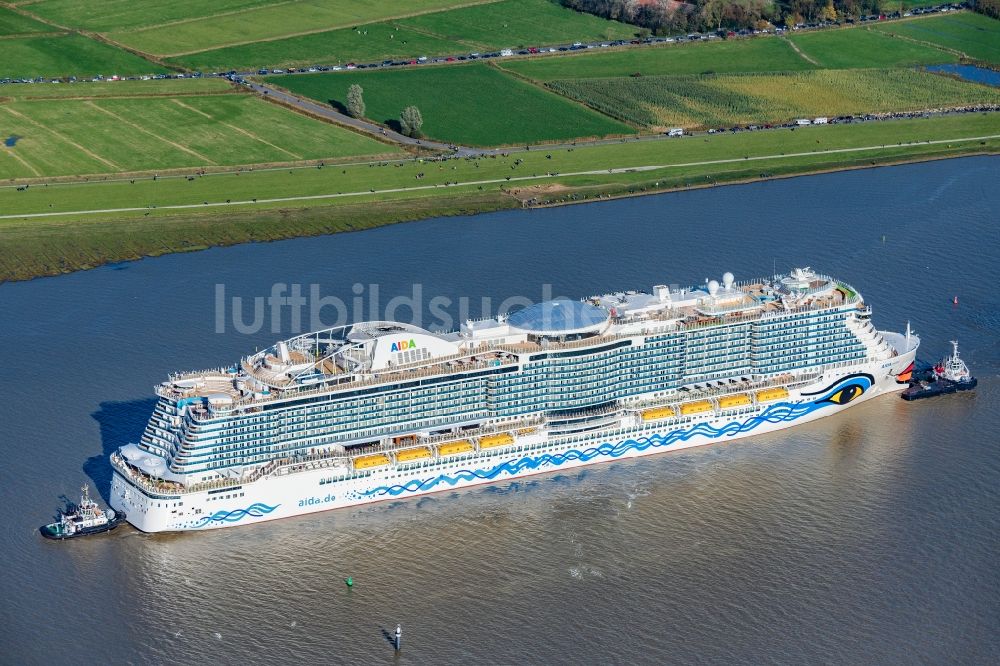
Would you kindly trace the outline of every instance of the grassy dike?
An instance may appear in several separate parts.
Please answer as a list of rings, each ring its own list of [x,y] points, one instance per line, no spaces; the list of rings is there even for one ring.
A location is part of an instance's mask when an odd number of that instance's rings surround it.
[[[504,156],[439,161],[415,160],[208,175],[189,180],[185,177],[124,179],[83,183],[33,183],[28,190],[0,186],[0,280],[8,281],[79,270],[111,262],[215,246],[363,229],[401,221],[520,207],[523,201],[545,205],[843,169],[971,154],[1000,154],[1000,114],[966,114],[923,119],[822,127],[569,148],[537,148]]]

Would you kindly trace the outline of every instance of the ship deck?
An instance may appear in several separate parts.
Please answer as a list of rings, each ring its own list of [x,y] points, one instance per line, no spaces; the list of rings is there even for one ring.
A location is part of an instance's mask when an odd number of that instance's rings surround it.
[[[288,350],[284,361],[270,351],[242,359],[237,370],[231,368],[179,374],[157,388],[158,394],[177,400],[185,398],[206,398],[209,405],[191,407],[195,417],[204,417],[220,409],[250,409],[269,402],[368,386],[394,383],[445,374],[456,374],[518,363],[521,355],[593,347],[639,335],[675,330],[681,331],[726,324],[758,321],[762,318],[793,312],[834,308],[855,304],[864,306],[860,296],[850,287],[828,276],[817,276],[795,308],[774,298],[774,291],[763,280],[735,284],[718,306],[690,305],[652,309],[648,304],[652,296],[641,292],[624,292],[606,297],[592,297],[590,301],[610,302],[609,297],[623,309],[611,318],[609,328],[601,333],[573,340],[545,339],[544,344],[530,339],[509,343],[482,342],[459,354],[437,357],[368,372],[349,371],[321,351],[318,332],[316,347],[309,353],[300,349]],[[240,386],[240,382],[267,387],[262,391]],[[277,370],[284,367],[302,368],[294,374]],[[297,378],[311,373],[308,384]]]

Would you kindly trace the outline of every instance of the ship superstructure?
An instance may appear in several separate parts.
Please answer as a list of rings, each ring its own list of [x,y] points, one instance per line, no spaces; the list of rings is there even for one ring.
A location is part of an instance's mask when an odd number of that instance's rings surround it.
[[[201,529],[243,524],[384,499],[409,496],[581,465],[681,448],[770,431],[824,416],[880,393],[904,388],[919,340],[913,335],[877,331],[861,295],[846,283],[806,268],[765,279],[737,282],[730,273],[699,288],[653,287],[649,292],[627,291],[583,299],[545,301],[499,318],[464,322],[459,331],[441,334],[398,322],[364,322],[294,337],[245,358],[233,367],[177,375],[155,388],[159,399],[141,440],[113,453],[112,505],[126,512],[131,523],[146,531]]]

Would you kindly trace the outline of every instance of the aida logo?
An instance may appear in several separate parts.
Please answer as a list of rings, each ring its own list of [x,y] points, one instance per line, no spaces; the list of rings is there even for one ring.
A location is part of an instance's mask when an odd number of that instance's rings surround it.
[[[412,339],[408,341],[393,342],[389,351],[394,352],[403,351],[409,349],[415,349],[416,347],[415,341]]]

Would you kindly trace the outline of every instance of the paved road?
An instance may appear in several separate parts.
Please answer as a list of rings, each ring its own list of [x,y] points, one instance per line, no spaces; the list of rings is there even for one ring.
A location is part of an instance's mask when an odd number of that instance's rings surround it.
[[[329,105],[324,105],[314,101],[298,97],[277,89],[255,82],[247,82],[246,85],[257,93],[288,104],[311,114],[327,118],[339,124],[346,125],[395,143],[441,151],[454,152],[455,147],[449,144],[426,140],[418,140],[393,131],[376,124],[349,116],[338,111]]]
[[[344,198],[376,194],[408,192],[460,186],[503,184],[525,181],[542,181],[558,177],[654,171],[660,169],[779,159],[826,154],[865,152],[884,149],[883,145],[832,149],[806,152],[737,158],[732,158],[684,163],[657,165],[644,165],[554,174],[508,177],[455,183],[451,185],[435,184],[409,187],[339,193],[268,198],[227,202],[210,202],[199,204],[179,204],[156,206],[156,210],[172,210],[250,205]],[[152,206],[136,207],[0,215],[0,219],[21,219],[78,215],[149,211]],[[912,142],[901,144],[905,146],[962,143],[1000,138],[1000,134],[982,136]]]

